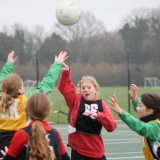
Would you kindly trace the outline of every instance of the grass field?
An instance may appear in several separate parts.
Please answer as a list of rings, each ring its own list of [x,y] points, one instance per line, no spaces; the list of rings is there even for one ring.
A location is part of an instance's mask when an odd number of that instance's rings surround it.
[[[59,123],[67,123],[67,117],[68,109],[66,105],[63,97],[60,93],[56,87],[55,87],[54,91],[50,94],[49,95],[50,98],[52,102],[52,112],[48,119],[49,119],[50,122]],[[127,111],[128,111],[128,88],[126,87],[101,87],[100,89],[100,93],[99,98],[103,99],[104,100],[108,103],[109,97],[115,94],[118,100],[119,105],[124,109]],[[139,87],[139,95],[141,95],[143,93],[148,92],[155,93],[159,94],[160,92],[160,88],[150,88]],[[132,104],[130,104],[131,109],[130,110],[131,114],[136,115],[135,111],[133,111],[132,106]],[[118,119],[120,118],[116,115],[118,114],[113,113],[116,118]],[[54,111],[56,111],[61,111],[58,113]]]

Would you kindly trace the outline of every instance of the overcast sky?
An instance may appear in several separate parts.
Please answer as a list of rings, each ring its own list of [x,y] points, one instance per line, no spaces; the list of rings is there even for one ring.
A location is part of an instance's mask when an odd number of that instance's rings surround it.
[[[14,24],[17,23],[24,25],[26,28],[31,29],[35,26],[37,25],[41,25],[48,31],[52,30],[53,25],[56,21],[57,22],[55,14],[56,7],[57,7],[59,3],[60,3],[66,0],[0,0],[0,29],[1,31],[3,25],[5,25],[9,27]],[[105,24],[107,30],[110,31],[116,30],[119,26],[121,21],[127,16],[131,14],[133,10],[143,8],[145,9],[150,8],[155,8],[160,7],[160,0],[77,0],[80,7],[82,11],[88,11],[92,12],[97,19],[101,21]]]

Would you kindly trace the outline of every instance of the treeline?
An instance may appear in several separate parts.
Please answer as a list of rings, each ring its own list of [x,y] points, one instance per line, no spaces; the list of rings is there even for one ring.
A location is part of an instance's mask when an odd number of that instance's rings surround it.
[[[112,32],[108,32],[103,23],[95,18],[95,17],[92,13],[88,12],[83,13],[80,20],[76,25],[68,27],[57,24],[59,23],[54,24],[53,31],[50,33],[45,33],[44,27],[37,26],[31,31],[28,30],[20,24],[16,24],[10,28],[4,27],[3,31],[0,32],[0,67],[2,67],[6,61],[7,55],[11,50],[15,50],[19,60],[16,66],[16,72],[24,79],[36,79],[37,72],[36,65],[37,58],[39,63],[40,80],[54,60],[54,56],[58,54],[61,51],[67,51],[69,54],[68,64],[72,67],[72,76],[75,83],[84,75],[88,74],[94,76],[102,86],[113,85],[113,86],[122,85],[127,85],[128,61],[130,65],[131,82],[135,83],[139,85],[143,85],[144,77],[160,77],[159,71],[160,67],[160,9],[156,9],[148,10],[139,10],[124,19],[119,30]]]

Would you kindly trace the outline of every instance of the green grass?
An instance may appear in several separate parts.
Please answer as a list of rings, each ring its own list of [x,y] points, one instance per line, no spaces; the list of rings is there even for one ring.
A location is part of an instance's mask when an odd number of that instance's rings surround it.
[[[52,112],[58,110],[65,112],[66,113],[68,113],[68,109],[65,102],[63,97],[58,90],[56,86],[54,90],[49,96],[50,97],[52,104],[52,111],[49,117],[48,118],[49,121],[56,123],[67,123],[67,116],[64,114],[60,113],[56,114]],[[109,97],[113,95],[113,94],[116,95],[118,102],[119,106],[121,106],[124,110],[128,111],[128,88],[126,87],[101,87],[100,90],[99,98],[106,101],[107,104],[109,100]],[[155,93],[159,94],[160,92],[160,88],[149,88],[139,87],[139,96],[143,93],[148,92]],[[130,113],[136,116],[136,114],[134,110],[133,112],[132,105],[133,104],[130,104]],[[113,112],[112,112],[117,119],[119,119],[119,117]]]

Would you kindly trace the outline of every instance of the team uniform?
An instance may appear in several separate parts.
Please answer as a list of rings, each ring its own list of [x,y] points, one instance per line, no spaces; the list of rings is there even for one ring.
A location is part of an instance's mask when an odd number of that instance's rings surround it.
[[[6,156],[5,156],[4,160],[14,160],[18,158],[20,160],[28,160],[29,158],[29,149],[28,145],[30,140],[29,140],[31,136],[31,126],[32,126],[34,122],[30,122],[28,126],[24,128],[17,131],[14,136],[9,147],[9,149]],[[46,132],[46,137],[49,142],[50,148],[55,151],[54,152],[56,157],[56,160],[70,160],[69,156],[68,155],[62,140],[62,138],[58,131],[57,130],[52,128],[48,123],[48,122],[44,120],[45,121],[41,121]]]
[[[61,71],[62,63],[58,62],[54,62],[51,66],[48,72],[44,77],[40,83],[36,86],[36,88],[25,94],[23,94],[16,99],[15,99],[14,103],[10,106],[9,111],[10,112],[4,113],[6,114],[0,113],[0,150],[4,150],[4,147],[9,145],[10,142],[14,134],[18,129],[26,127],[27,119],[26,113],[24,109],[27,103],[27,99],[32,95],[39,92],[48,93],[52,91],[57,80],[59,76]],[[11,63],[7,62],[0,73],[0,80],[2,81],[7,75],[11,74],[14,68],[14,65]],[[2,156],[0,152],[0,157]]]
[[[0,73],[0,82],[7,76],[13,72],[14,68],[14,64],[9,62],[6,62],[2,69]]]
[[[160,160],[160,125],[160,121],[159,119],[160,117],[156,117],[153,115],[141,118],[140,120],[136,118],[127,112],[123,110],[122,116],[121,114],[120,117],[132,130],[136,132],[140,135],[142,136],[142,138],[143,152],[146,160]],[[139,103],[135,102],[133,104],[135,109],[137,105]]]
[[[110,132],[114,131],[117,125],[116,120],[113,116],[109,108],[106,104],[105,101],[99,100],[101,99],[96,98],[91,101],[85,101],[80,95],[76,93],[76,89],[72,81],[71,80],[71,70],[67,71],[62,71],[62,73],[60,79],[59,78],[58,88],[63,95],[68,106],[70,111],[70,119],[68,140],[68,144],[72,149],[71,158],[76,157],[75,159],[78,160],[83,160],[84,158],[93,160],[105,160],[105,148],[101,133],[102,126],[103,127],[109,132]],[[93,111],[98,113],[97,118],[93,117],[89,117],[82,115],[85,111]]]

